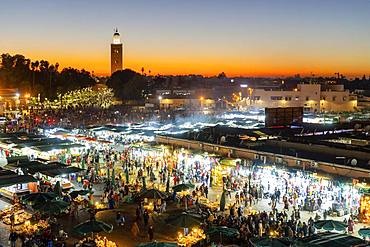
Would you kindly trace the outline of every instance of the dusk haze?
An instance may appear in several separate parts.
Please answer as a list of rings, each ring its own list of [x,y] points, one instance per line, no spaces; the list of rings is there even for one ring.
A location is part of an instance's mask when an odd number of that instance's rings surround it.
[[[85,0],[77,1],[45,1],[41,0],[27,1],[13,1],[5,0],[1,3],[0,14],[1,30],[0,49],[12,54],[21,53],[33,59],[45,58],[52,62],[58,62],[62,66],[84,68],[99,75],[110,75],[109,43],[114,28],[118,28],[126,47],[125,58],[125,67],[138,70],[142,67],[149,68],[155,74],[191,74],[214,75],[222,71],[231,76],[280,76],[293,75],[297,73],[331,75],[338,71],[349,76],[360,76],[370,71],[370,25],[369,20],[370,2],[365,0],[348,1],[344,0],[310,1],[280,0],[237,0],[233,1],[207,0],[172,1],[168,0],[108,1]]]

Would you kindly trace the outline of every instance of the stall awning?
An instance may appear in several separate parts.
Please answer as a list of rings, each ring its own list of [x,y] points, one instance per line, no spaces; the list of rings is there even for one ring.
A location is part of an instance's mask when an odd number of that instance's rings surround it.
[[[61,168],[47,170],[41,171],[38,172],[47,176],[54,177],[58,176],[63,175],[74,173],[78,173],[83,171],[84,170],[76,167],[65,167]]]
[[[52,164],[43,163],[39,161],[30,161],[30,162],[14,164],[10,164],[5,167],[16,169],[14,168],[19,168],[26,169],[26,172],[32,174],[33,174],[40,171],[54,169],[62,167],[66,167],[57,163],[50,163]]]
[[[327,232],[323,232],[325,233],[321,233],[313,235],[309,237],[306,237],[300,240],[301,243],[309,245],[309,244],[318,246],[327,247],[336,246],[340,247],[361,246],[366,242],[360,238],[355,237],[350,235],[339,233]]]
[[[20,156],[14,156],[5,158],[7,159],[7,162],[8,164],[20,162],[25,162],[29,161],[29,160],[28,156],[24,155]]]
[[[32,176],[28,175],[14,175],[16,176],[11,176],[1,177],[0,175],[0,187],[6,187],[18,184],[22,184],[32,182],[37,182],[37,179]]]
[[[64,144],[50,145],[46,145],[34,147],[34,149],[35,149],[42,152],[47,152],[53,150],[69,149],[74,148],[80,148],[85,146],[83,145],[73,143],[75,144]]]

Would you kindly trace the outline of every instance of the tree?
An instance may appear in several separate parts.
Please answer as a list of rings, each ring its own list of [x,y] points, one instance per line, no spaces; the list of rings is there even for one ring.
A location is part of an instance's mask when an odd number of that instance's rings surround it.
[[[217,77],[221,79],[226,78],[226,76],[225,72],[221,72],[220,75],[219,73]]]
[[[91,76],[89,72],[84,70],[79,70],[72,68],[63,69],[62,72],[58,72],[59,67],[59,63],[51,64],[46,60],[32,61],[26,58],[22,55],[17,54],[13,56],[9,54],[2,54],[0,64],[0,86],[4,88],[18,88],[21,94],[31,92],[33,96],[35,96],[40,93],[42,97],[55,98],[59,88],[59,93],[64,93],[68,91],[78,89],[89,86],[95,85],[95,81]]]
[[[117,97],[123,100],[138,100],[142,99],[142,91],[146,89],[147,85],[146,77],[134,71],[129,69],[125,69],[125,70],[114,72],[107,82],[107,86],[113,89]]]

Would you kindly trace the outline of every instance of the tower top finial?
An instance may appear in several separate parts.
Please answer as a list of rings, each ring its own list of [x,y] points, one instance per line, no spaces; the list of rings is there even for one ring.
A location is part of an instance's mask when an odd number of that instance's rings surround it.
[[[115,31],[113,35],[113,44],[121,44],[120,37],[120,35],[118,31],[118,28],[115,28],[114,31]]]

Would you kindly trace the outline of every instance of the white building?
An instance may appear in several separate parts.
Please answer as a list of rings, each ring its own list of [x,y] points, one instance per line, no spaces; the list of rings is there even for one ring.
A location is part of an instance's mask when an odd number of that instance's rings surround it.
[[[319,112],[331,112],[354,111],[357,109],[357,100],[356,96],[350,95],[349,91],[344,89],[344,85],[325,85],[323,86],[319,84],[298,84],[296,88],[291,91],[245,88],[246,92],[242,92],[244,99],[238,104],[242,107],[268,108],[283,107],[303,107],[305,113],[312,112],[312,113]]]
[[[214,110],[216,105],[214,100],[212,99],[207,99],[202,97],[200,98],[194,98],[178,97],[164,98],[160,97],[159,99],[160,109],[170,109],[174,110],[179,109],[183,109],[197,111],[209,111]]]

